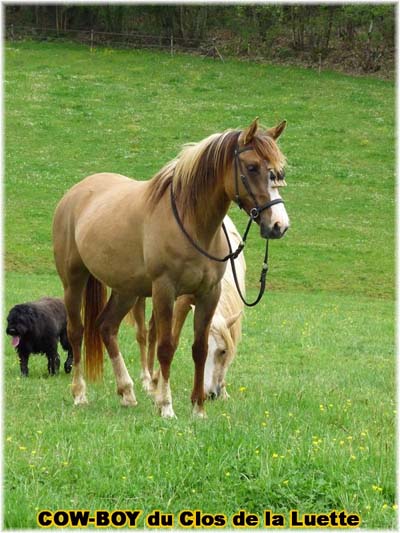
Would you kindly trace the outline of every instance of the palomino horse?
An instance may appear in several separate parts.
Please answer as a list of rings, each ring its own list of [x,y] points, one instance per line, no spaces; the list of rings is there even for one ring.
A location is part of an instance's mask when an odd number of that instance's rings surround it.
[[[167,164],[150,181],[136,181],[117,174],[103,173],[89,176],[71,188],[56,207],[53,223],[53,242],[56,266],[64,287],[64,296],[68,319],[68,335],[73,351],[74,366],[72,389],[75,404],[86,404],[86,386],[81,360],[81,344],[85,335],[87,379],[101,378],[103,366],[102,340],[109,353],[122,405],[136,405],[133,383],[120,352],[117,339],[120,323],[140,296],[152,296],[157,336],[157,355],[161,369],[155,401],[164,417],[174,417],[170,387],[170,366],[176,347],[172,334],[172,320],[174,301],[179,295],[192,294],[195,300],[193,358],[195,366],[193,391],[191,396],[194,412],[200,416],[204,416],[204,372],[210,323],[220,295],[220,281],[225,271],[225,263],[211,260],[206,254],[221,258],[229,251],[220,225],[234,199],[260,224],[261,237],[267,238],[281,238],[289,227],[289,220],[276,184],[282,174],[285,159],[275,142],[285,127],[286,122],[266,131],[259,130],[257,118],[245,131],[231,130],[209,136],[198,143],[186,146],[178,157]],[[82,298],[84,293],[84,325],[81,319]],[[105,286],[112,289],[107,304]]]
[[[229,263],[221,282],[221,293],[219,301],[212,319],[208,341],[208,351],[205,365],[204,384],[206,397],[228,399],[225,380],[227,371],[237,353],[237,346],[241,338],[241,324],[244,305],[237,291],[231,267]],[[145,298],[139,298],[128,317],[131,323],[136,326],[136,338],[140,348],[141,360],[141,378],[143,389],[150,392],[153,387],[153,381],[157,381],[157,376],[154,372],[154,360],[156,339],[154,317],[151,317],[148,333],[146,328],[145,315]],[[173,319],[173,337],[177,343],[185,320],[193,304],[193,297],[189,295],[179,296],[175,304]],[[224,222],[231,245],[235,248],[240,244],[242,239],[231,219],[226,215]],[[246,265],[243,253],[236,258],[236,271],[241,293],[245,294],[245,279]]]

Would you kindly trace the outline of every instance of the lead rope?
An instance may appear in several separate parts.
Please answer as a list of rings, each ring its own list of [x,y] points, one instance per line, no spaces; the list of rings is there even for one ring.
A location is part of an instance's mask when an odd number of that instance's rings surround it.
[[[232,249],[227,230],[224,224],[222,224],[223,229],[226,237],[230,253],[230,258],[229,256],[233,276],[236,288],[240,298],[244,304],[248,307],[253,307],[258,304],[262,297],[265,291],[266,285],[266,278],[268,270],[268,253],[269,239],[266,240],[266,246],[263,265],[262,268],[259,283],[260,281],[260,288],[259,293],[256,299],[252,303],[247,302],[243,295],[241,291],[240,286],[237,275],[235,263],[235,259],[232,255]],[[249,225],[245,232],[248,233]],[[251,222],[254,219],[250,219]]]
[[[250,217],[242,240],[235,251],[233,252],[229,241],[228,241],[230,253],[222,258],[217,257],[210,254],[205,250],[200,247],[193,239],[190,235],[185,228],[179,215],[171,182],[170,189],[171,207],[176,221],[182,232],[194,248],[207,258],[217,262],[226,262],[229,260],[236,259],[242,251],[244,247],[253,218]]]

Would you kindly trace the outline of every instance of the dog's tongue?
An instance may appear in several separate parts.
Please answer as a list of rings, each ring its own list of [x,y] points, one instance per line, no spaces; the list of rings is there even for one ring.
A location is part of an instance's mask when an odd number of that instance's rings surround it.
[[[16,348],[19,344],[20,341],[20,337],[18,336],[13,336],[11,342],[13,347]]]

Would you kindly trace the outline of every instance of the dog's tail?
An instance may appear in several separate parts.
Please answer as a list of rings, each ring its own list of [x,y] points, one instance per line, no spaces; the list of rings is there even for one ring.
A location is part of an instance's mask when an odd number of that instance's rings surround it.
[[[89,381],[98,381],[102,379],[103,375],[103,345],[99,330],[96,326],[96,320],[105,306],[107,295],[106,287],[99,281],[90,274],[85,290],[83,308],[84,333],[85,375]]]

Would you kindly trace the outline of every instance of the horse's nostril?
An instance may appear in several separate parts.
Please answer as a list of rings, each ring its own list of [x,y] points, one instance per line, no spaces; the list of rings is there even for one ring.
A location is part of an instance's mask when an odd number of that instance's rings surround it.
[[[276,222],[273,227],[272,230],[272,234],[276,237],[280,237],[282,234],[280,223]]]

